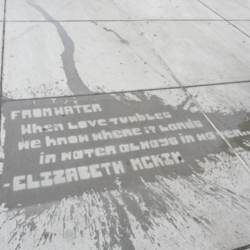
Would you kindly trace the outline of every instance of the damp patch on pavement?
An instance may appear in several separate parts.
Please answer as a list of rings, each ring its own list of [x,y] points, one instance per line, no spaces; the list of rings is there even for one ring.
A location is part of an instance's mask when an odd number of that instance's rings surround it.
[[[241,192],[240,185],[249,185],[249,174],[234,153],[217,133],[195,105],[182,90],[168,90],[164,91],[143,92],[109,95],[104,95],[5,102],[2,107],[2,126],[1,181],[0,246],[4,249],[67,249],[71,247],[82,250],[82,243],[86,244],[86,249],[177,249],[185,247],[189,249],[208,249],[237,246],[246,239],[250,232],[247,226],[250,221],[250,200]],[[239,232],[232,236],[232,230]]]
[[[250,168],[250,137],[249,133],[250,125],[250,87],[249,83],[239,84],[241,85],[234,84],[226,86],[212,86],[202,87],[194,89],[189,89],[189,93],[197,100],[203,110],[207,115],[216,128],[221,132],[221,136],[225,138],[228,142],[234,148],[235,152],[239,153],[244,161],[246,167]]]

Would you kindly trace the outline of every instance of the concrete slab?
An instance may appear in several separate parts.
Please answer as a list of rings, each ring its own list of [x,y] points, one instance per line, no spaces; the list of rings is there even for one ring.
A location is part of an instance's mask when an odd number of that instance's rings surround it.
[[[1,100],[0,171],[0,249],[7,250],[95,250],[99,249],[146,250],[195,250],[234,249],[249,244],[250,224],[250,41],[246,34],[250,34],[249,20],[250,0],[188,0],[137,0],[52,0],[7,0],[7,17],[4,61],[3,96]],[[245,32],[245,36],[222,18],[235,19],[229,21]],[[0,0],[0,21],[3,16],[3,1]],[[126,91],[122,93],[106,94],[113,91]],[[189,86],[186,90],[180,86]]]
[[[230,25],[224,22],[168,22],[163,25],[157,24],[145,24],[145,35],[155,50],[169,66],[176,78],[184,85],[208,84],[218,82],[222,82],[246,80],[250,78],[249,56],[250,42],[248,38],[235,29]]]
[[[235,25],[241,30],[250,36],[250,21],[233,21],[235,22],[231,22]]]
[[[199,1],[204,3],[215,11],[220,15],[227,19],[249,19],[250,17],[250,0],[223,0],[219,1],[215,0],[203,0]]]
[[[172,19],[205,19],[218,18],[218,17],[195,0],[186,1],[184,0],[160,0],[156,2],[152,0],[127,1],[123,0],[116,1],[104,0],[95,1],[87,0],[56,0],[52,1],[46,0],[26,1],[12,0],[8,0],[8,14],[7,16],[8,20],[45,20],[44,16],[36,10],[32,4],[36,4],[47,11],[54,19],[61,20],[79,20],[77,19],[92,20],[116,20],[123,19],[127,20],[132,19],[163,19],[167,18]]]
[[[0,184],[1,200],[5,205],[0,206],[0,249],[11,250],[17,248],[21,250],[50,249],[98,249],[172,249],[231,249],[246,244],[249,239],[250,203],[244,191],[249,185],[249,174],[239,159],[229,149],[224,140],[219,137],[198,108],[182,90],[153,91],[122,94],[19,101],[6,101],[2,107],[2,151],[0,155],[2,160]]]
[[[246,37],[226,23],[222,22],[155,22],[151,23],[145,22],[86,22],[82,23],[52,22],[50,23],[7,23],[4,83],[3,87],[5,96],[11,98],[24,98],[54,96],[77,94],[86,94],[92,92],[101,92],[177,86],[180,81],[183,85],[208,84],[218,82],[250,80],[250,41]]]
[[[236,84],[224,86],[212,86],[190,89],[189,91],[197,100],[210,119],[214,126],[220,130],[225,138],[232,146],[242,157],[246,166],[250,169],[250,100],[250,82],[245,84]],[[250,189],[246,189],[245,191],[248,196],[250,195]]]
[[[11,98],[23,98],[66,95],[75,94],[87,94],[91,92],[98,92],[128,90],[163,87],[176,85],[175,81],[156,56],[152,58],[152,53],[144,41],[137,32],[119,24],[113,24],[120,29],[125,28],[129,34],[134,40],[132,46],[126,37],[120,37],[119,34],[112,30],[112,26],[101,25],[93,23],[8,23],[7,29],[6,48],[6,60],[4,86],[5,95]]]

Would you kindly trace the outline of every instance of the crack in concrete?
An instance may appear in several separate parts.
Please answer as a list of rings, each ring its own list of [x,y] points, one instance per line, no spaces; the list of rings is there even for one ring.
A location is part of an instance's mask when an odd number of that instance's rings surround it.
[[[103,29],[104,30],[108,32],[110,32],[116,36],[120,41],[120,42],[124,44],[129,45],[129,41],[120,36],[119,33],[118,33],[112,29],[106,28],[107,27],[102,27]]]
[[[33,1],[27,0],[27,3],[34,8],[43,15],[45,19],[53,22],[51,22],[55,27],[57,31],[62,43],[64,47],[64,51],[61,55],[63,66],[63,67],[67,81],[67,84],[72,93],[75,94],[81,93],[88,94],[92,93],[80,77],[75,64],[74,56],[75,48],[74,43],[73,41],[64,28],[61,23],[56,21],[50,14],[37,4]]]

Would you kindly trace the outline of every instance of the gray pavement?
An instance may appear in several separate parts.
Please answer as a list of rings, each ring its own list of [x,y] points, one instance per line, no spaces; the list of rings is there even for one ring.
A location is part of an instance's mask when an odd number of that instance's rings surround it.
[[[124,250],[159,249],[236,249],[250,244],[250,46],[250,0],[140,0],[136,1],[128,0],[0,0],[1,36],[1,139],[0,162],[0,250],[17,250],[120,249]]]

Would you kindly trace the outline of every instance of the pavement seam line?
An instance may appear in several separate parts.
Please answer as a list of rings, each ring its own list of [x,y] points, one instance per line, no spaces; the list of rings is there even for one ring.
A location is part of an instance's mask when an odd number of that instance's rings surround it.
[[[74,23],[87,22],[225,22],[223,21],[232,22],[236,22],[245,21],[249,23],[250,19],[223,19],[222,18],[216,19],[192,19],[172,18],[164,18],[162,19],[67,19],[47,20],[38,20],[32,19],[28,20],[22,19],[18,19],[14,20],[14,19],[6,20],[6,23],[37,23],[35,22],[40,23],[61,22],[70,22]],[[0,20],[1,23],[4,20]]]
[[[205,87],[209,87],[227,85],[246,84],[250,84],[250,79],[248,80],[237,81],[227,82],[221,82],[206,84],[187,85],[179,86],[181,85],[165,87],[151,88],[145,89],[125,90],[118,91],[102,92],[93,92],[90,94],[77,94],[58,96],[51,96],[37,97],[25,98],[9,99],[11,98],[4,99],[5,97],[2,98],[2,102],[13,102],[38,100],[42,100],[60,98],[71,98],[78,97],[97,96],[101,95],[122,94],[130,93],[143,92],[148,92],[164,90],[170,90],[186,88],[187,89]]]
[[[5,22],[6,16],[6,8],[7,0],[4,0],[4,12],[3,10],[4,20],[2,26],[2,39],[1,56],[1,63],[0,78],[0,82],[1,86],[0,91],[0,95],[2,98],[2,94],[3,78],[4,64],[4,60],[5,44],[5,38],[6,24],[6,20]]]
[[[219,17],[223,19],[226,22],[237,30],[242,34],[247,37],[250,38],[250,35],[248,34],[233,23],[232,22],[231,20],[227,19],[212,8],[201,0],[196,0],[199,2],[205,7],[211,11]]]
[[[2,32],[2,39],[1,56],[1,61],[0,78],[0,134],[1,132],[2,112],[2,103],[3,87],[3,83],[4,65],[4,58],[5,46],[5,42],[6,24],[6,20],[7,4],[7,0],[4,0],[4,8],[3,15]],[[1,142],[0,140],[0,144],[1,146]]]
[[[220,130],[213,122],[210,118],[206,113],[203,108],[200,104],[195,97],[190,94],[186,88],[185,91],[185,92],[195,104],[196,104],[200,111],[212,127],[221,138],[231,150],[242,164],[243,165],[245,170],[250,174],[250,169],[246,161],[241,157],[239,153],[235,151],[235,150],[231,144],[226,138]]]

